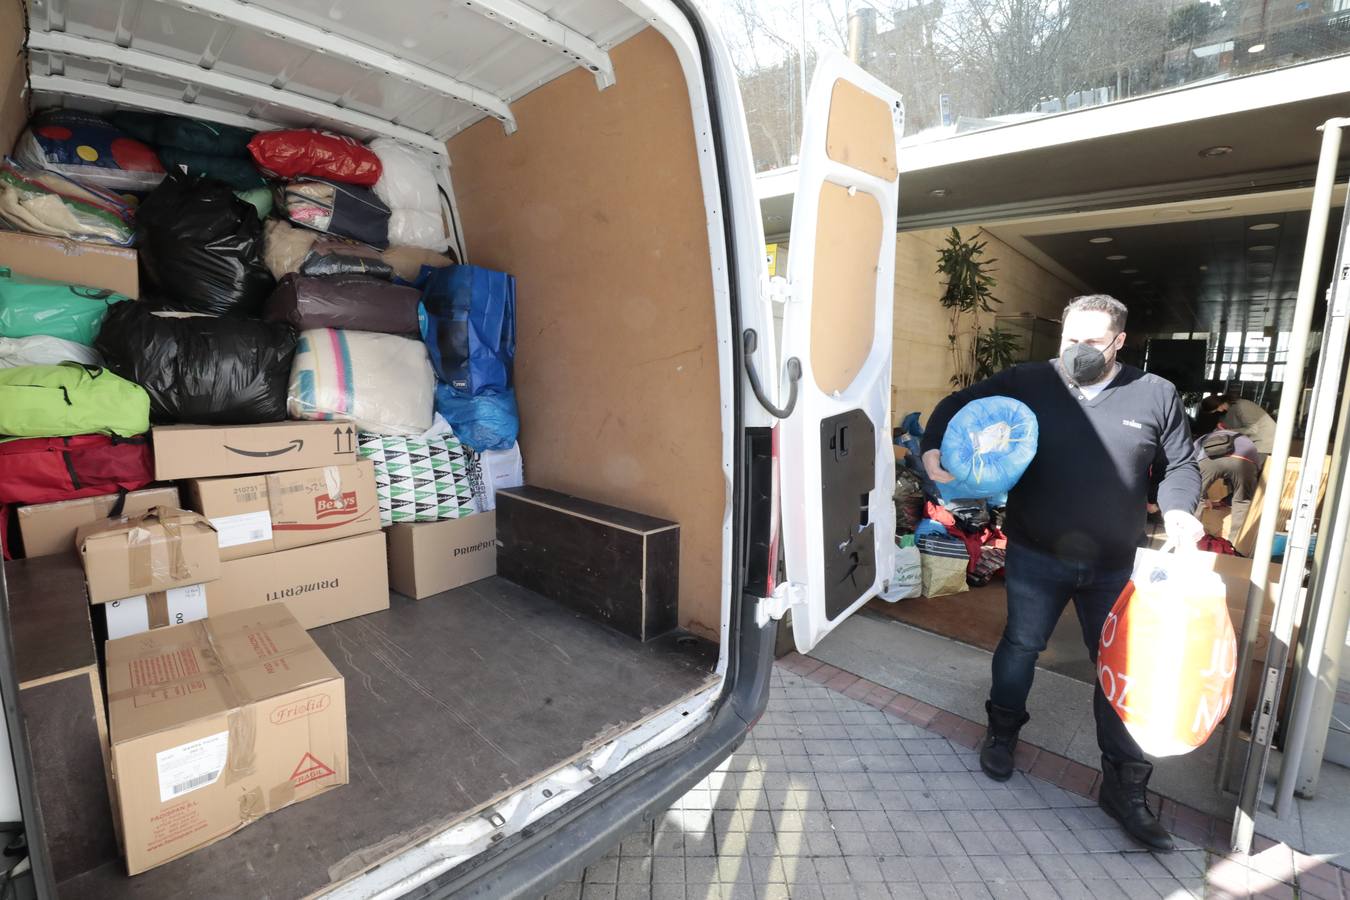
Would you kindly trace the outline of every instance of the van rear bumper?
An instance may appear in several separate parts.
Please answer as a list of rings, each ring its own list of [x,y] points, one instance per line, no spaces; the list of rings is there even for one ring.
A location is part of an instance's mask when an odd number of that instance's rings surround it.
[[[525,898],[536,900],[566,876],[601,858],[643,823],[667,809],[736,750],[767,704],[777,623],[753,627],[756,598],[743,593],[738,645],[728,668],[727,685],[709,721],[695,733],[655,753],[557,812],[504,841],[504,845],[475,858],[405,896],[413,898],[493,898]]]

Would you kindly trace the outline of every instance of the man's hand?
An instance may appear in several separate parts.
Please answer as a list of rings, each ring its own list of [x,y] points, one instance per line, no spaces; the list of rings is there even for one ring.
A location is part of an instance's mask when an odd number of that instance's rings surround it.
[[[941,464],[941,452],[938,448],[923,453],[922,459],[925,470],[930,478],[936,483],[948,483],[955,480],[955,476],[945,470]]]
[[[1180,549],[1195,549],[1197,544],[1205,535],[1204,525],[1193,515],[1183,510],[1171,510],[1164,513],[1164,527],[1168,541],[1175,543]]]

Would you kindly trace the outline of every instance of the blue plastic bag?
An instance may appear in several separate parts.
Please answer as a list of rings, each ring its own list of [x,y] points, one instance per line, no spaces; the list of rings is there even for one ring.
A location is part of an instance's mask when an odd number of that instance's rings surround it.
[[[462,395],[476,396],[488,391],[504,391],[510,388],[515,347],[515,279],[508,274],[470,265],[460,265],[440,268],[423,266],[415,283],[423,292],[419,312],[420,330],[438,378]]]
[[[955,481],[938,485],[944,499],[1003,499],[1020,478],[1035,455],[1038,439],[1038,425],[1035,415],[1024,403],[1008,397],[997,396],[973,400],[957,412],[948,425],[941,444],[942,466],[955,477]]]
[[[450,425],[460,442],[475,452],[508,449],[516,443],[519,431],[519,420],[514,391],[510,389],[502,390],[491,389],[474,396],[458,392],[449,384],[438,382],[435,395],[435,408]]]

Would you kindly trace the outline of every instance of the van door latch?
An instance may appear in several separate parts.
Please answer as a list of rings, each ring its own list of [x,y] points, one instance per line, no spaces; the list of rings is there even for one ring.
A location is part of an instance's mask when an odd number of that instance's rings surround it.
[[[773,621],[781,620],[788,610],[806,604],[806,587],[800,583],[779,582],[770,596],[761,598],[756,613],[756,624],[762,627]]]

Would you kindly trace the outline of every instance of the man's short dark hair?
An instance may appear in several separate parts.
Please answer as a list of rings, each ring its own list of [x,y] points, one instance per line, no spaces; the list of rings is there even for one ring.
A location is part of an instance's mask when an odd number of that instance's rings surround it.
[[[1217,411],[1219,407],[1227,403],[1231,402],[1229,396],[1224,394],[1215,394],[1202,399],[1200,406],[1203,413],[1213,413]]]
[[[1127,307],[1119,300],[1109,295],[1103,294],[1093,294],[1073,298],[1064,309],[1062,316],[1062,322],[1071,312],[1080,311],[1087,311],[1106,312],[1110,317],[1111,330],[1117,334],[1124,332],[1128,312]]]

